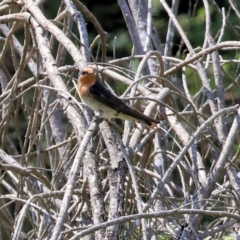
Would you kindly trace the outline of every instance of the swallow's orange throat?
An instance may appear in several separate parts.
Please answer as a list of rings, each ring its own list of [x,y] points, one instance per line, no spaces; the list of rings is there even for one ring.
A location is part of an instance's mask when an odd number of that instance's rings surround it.
[[[79,82],[78,83],[83,86],[83,85],[87,87],[91,87],[96,81],[96,77],[92,69],[90,69],[86,68],[82,73],[79,78]]]
[[[80,92],[80,93],[85,94],[89,93],[88,92],[89,87],[93,86],[94,85],[96,81],[96,77],[93,71],[93,69],[89,68],[87,68],[83,70],[79,78],[78,84],[78,88]]]

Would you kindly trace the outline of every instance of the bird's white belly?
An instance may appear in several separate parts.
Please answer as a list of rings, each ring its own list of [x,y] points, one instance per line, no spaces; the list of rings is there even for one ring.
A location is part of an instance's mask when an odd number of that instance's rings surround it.
[[[99,117],[104,118],[112,118],[116,117],[117,113],[117,111],[96,100],[92,98],[86,98],[82,97],[82,101],[89,107],[96,112]]]
[[[136,121],[136,119],[130,116],[120,113],[104,104],[100,102],[93,98],[85,97],[81,97],[83,103],[84,103],[89,107],[96,112],[97,116],[101,118],[107,118],[105,119],[116,118],[123,119],[132,121]]]

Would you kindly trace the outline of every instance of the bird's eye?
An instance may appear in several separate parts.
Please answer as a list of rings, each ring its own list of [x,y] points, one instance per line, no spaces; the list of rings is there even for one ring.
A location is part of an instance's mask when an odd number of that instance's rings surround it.
[[[86,75],[88,73],[86,71],[82,71],[81,73],[82,75]]]

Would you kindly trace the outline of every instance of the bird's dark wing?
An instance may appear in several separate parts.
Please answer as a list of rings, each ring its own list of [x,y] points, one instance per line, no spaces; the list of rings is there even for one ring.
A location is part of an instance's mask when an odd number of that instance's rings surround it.
[[[114,109],[119,112],[123,112],[123,109],[129,108],[129,106],[124,103],[124,102],[114,95],[107,89],[100,84],[100,83],[96,81],[94,85],[90,87],[89,88],[89,94],[97,100],[103,103],[109,107]]]
[[[89,87],[89,94],[93,97],[100,102],[101,102],[111,108],[116,110],[118,113],[122,113],[145,122],[149,125],[151,126],[153,122],[154,123],[159,123],[159,121],[151,118],[138,111],[127,105],[121,100],[110,92],[109,90],[102,86],[99,82],[95,82],[94,86]]]

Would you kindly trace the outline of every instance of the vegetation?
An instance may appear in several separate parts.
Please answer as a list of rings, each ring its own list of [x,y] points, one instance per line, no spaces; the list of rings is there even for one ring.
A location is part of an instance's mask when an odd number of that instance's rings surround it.
[[[240,101],[239,81],[240,71],[239,63],[240,36],[239,31],[240,3],[232,0],[172,1],[157,0],[139,1],[79,1],[3,0],[0,4],[0,40],[1,48],[0,81],[1,85],[0,104],[0,239],[153,239],[240,239],[239,213],[240,191],[239,159]],[[156,128],[150,128],[140,123],[123,122],[117,119],[105,120],[94,118],[94,113],[81,103],[76,87],[77,74],[88,65],[98,72],[99,81],[136,109],[161,121]]]

